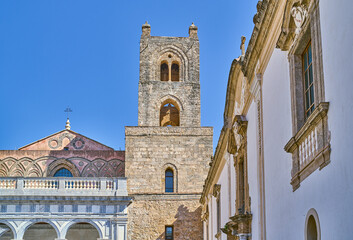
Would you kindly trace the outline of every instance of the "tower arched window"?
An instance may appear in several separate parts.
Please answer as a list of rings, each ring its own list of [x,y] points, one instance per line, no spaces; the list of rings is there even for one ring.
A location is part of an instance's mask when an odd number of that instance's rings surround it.
[[[55,172],[54,177],[73,177],[72,173],[67,169],[65,168],[60,168],[59,170]]]
[[[174,175],[173,170],[169,169],[168,168],[165,172],[165,192],[174,192]]]
[[[180,124],[180,120],[179,111],[177,107],[172,103],[171,102],[167,102],[161,106],[160,113],[160,126],[179,126]]]
[[[177,63],[173,63],[171,69],[171,81],[179,81],[179,65]]]
[[[162,63],[161,66],[161,81],[168,81],[169,79],[169,68],[167,63]]]

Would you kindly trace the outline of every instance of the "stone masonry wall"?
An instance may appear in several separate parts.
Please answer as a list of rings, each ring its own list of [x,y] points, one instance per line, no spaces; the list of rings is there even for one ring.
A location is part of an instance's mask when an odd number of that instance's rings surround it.
[[[202,234],[201,209],[199,202],[199,194],[194,199],[186,200],[163,200],[159,198],[161,197],[157,195],[155,200],[148,199],[144,200],[138,200],[138,198],[129,206],[128,231],[128,240],[165,240],[165,225],[172,225],[174,228],[174,240],[202,240]]]
[[[191,127],[200,126],[200,93],[199,70],[199,42],[197,37],[172,37],[142,36],[140,44],[140,70],[139,93],[138,126],[159,126],[159,112],[162,102],[169,98],[177,101],[180,108],[180,126]],[[167,81],[163,83],[160,79],[160,65],[162,60],[161,56],[167,56],[169,55],[178,60],[180,72],[180,82],[175,82]]]
[[[201,193],[206,176],[209,168],[208,164],[212,155],[212,141],[213,129],[210,127],[189,128],[175,127],[125,127],[126,143],[126,167],[125,172],[128,179],[128,184],[129,194],[158,193],[164,193],[164,175],[167,167],[171,167],[175,172],[176,183],[175,185],[177,193]]]

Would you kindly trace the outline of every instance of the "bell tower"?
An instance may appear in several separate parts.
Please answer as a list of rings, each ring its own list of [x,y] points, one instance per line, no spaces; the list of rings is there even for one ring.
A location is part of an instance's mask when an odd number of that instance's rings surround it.
[[[208,163],[213,151],[212,143],[213,131],[212,127],[200,127],[200,92],[199,69],[199,42],[197,34],[197,28],[193,23],[189,28],[189,37],[169,37],[151,36],[151,26],[146,22],[142,27],[142,34],[140,44],[140,72],[138,96],[138,126],[125,128],[126,143],[125,160],[125,171],[127,179],[128,194],[134,199],[128,210],[128,239],[202,239],[201,207],[199,202],[209,167]]]
[[[200,92],[199,69],[199,42],[197,34],[197,28],[193,23],[189,28],[189,37],[166,37],[150,36],[151,28],[147,21],[142,27],[142,34],[140,44],[140,68],[139,91],[138,118],[138,126],[169,126],[196,127],[200,127]]]

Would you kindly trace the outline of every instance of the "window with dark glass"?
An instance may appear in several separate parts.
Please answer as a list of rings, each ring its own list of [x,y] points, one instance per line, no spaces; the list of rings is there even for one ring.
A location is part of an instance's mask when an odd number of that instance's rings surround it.
[[[241,213],[243,213],[245,206],[245,194],[244,173],[244,162],[242,158],[241,161],[239,163],[239,171],[238,175],[239,187],[239,202],[238,211]]]
[[[221,208],[220,203],[221,205],[220,200],[220,195],[217,199],[216,203],[217,205],[217,230],[220,230],[221,226]]]
[[[179,65],[177,63],[173,63],[171,69],[171,81],[179,81]]]
[[[303,66],[304,96],[305,119],[308,118],[313,111],[315,107],[314,102],[314,90],[313,77],[312,60],[311,41],[306,48],[302,56]]]
[[[165,192],[174,192],[174,175],[172,170],[171,169],[167,169],[165,172]]]
[[[161,66],[161,81],[168,81],[169,79],[169,68],[167,63],[162,63]]]
[[[167,240],[171,240],[175,239],[173,237],[173,226],[165,226],[165,239]]]
[[[72,173],[67,169],[66,168],[62,168],[58,170],[54,175],[54,177],[73,177]]]

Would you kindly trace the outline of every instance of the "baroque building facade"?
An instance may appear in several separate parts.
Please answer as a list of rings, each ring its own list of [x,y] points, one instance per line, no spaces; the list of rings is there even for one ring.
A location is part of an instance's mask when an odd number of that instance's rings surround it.
[[[212,155],[213,127],[201,127],[200,120],[199,42],[196,27],[193,23],[189,29],[189,37],[166,37],[150,36],[150,25],[146,23],[142,27],[142,33],[140,45],[140,67],[138,119],[138,126],[125,128],[126,144],[126,151],[117,151],[96,141],[71,130],[69,119],[64,130],[44,138],[14,151],[0,150],[0,240],[7,240],[65,240],[93,239],[130,240],[149,240],[202,239],[201,205],[199,201],[204,183],[209,167],[209,160]]]
[[[255,239],[303,239],[308,240],[351,239],[352,233],[350,220],[353,215],[351,204],[353,197],[352,176],[349,172],[353,169],[352,159],[352,147],[350,117],[353,116],[352,93],[353,85],[351,80],[352,68],[348,67],[353,51],[353,32],[351,26],[353,19],[349,12],[353,4],[349,1],[334,2],[319,0],[288,0],[284,1],[262,0],[257,3],[257,12],[253,19],[255,26],[246,51],[244,36],[241,41],[241,56],[233,61],[230,68],[224,114],[224,124],[205,184],[200,201],[203,205],[202,216],[204,223],[204,239],[238,239],[242,240]]]

